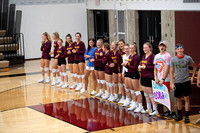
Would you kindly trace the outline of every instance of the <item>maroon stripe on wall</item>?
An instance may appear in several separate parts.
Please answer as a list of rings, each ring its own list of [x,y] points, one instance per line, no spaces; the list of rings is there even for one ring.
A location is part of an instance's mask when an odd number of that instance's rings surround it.
[[[176,11],[175,14],[175,39],[176,43],[181,43],[184,45],[185,53],[186,54],[191,56],[195,62],[195,63],[199,63],[200,61],[200,11]]]

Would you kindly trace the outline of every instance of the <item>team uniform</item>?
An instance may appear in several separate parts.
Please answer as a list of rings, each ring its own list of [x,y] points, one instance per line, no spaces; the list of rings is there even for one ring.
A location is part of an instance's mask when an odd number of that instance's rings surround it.
[[[66,49],[63,45],[60,49],[58,46],[57,50],[58,60],[58,66],[65,65],[66,65],[66,59],[65,59],[67,55]]]
[[[79,42],[77,45],[77,42],[74,42],[73,44],[74,48],[76,51],[76,53],[74,55],[74,63],[76,63],[77,64],[83,62],[81,63],[85,63],[84,56],[85,50],[85,46],[84,42],[80,41],[82,42]]]
[[[70,51],[71,53],[69,55],[67,52],[68,64],[73,64],[74,62],[74,53],[72,53],[73,48],[74,48],[73,43],[72,44],[66,47],[66,52]]]
[[[118,74],[118,63],[117,62],[119,55],[118,50],[115,54],[112,50],[110,53],[111,61],[110,63],[114,63],[116,65],[111,69],[113,69],[113,73]]]
[[[57,42],[58,41],[54,41],[54,60],[57,54],[57,49],[59,46]]]
[[[123,77],[128,77],[128,70],[124,65],[122,68],[122,74],[125,76]],[[127,56],[125,53],[122,57],[122,62],[124,63],[128,63],[128,60],[130,55]]]
[[[189,56],[188,55],[184,55],[184,57],[179,59],[179,58],[175,56],[171,60],[170,66],[173,67],[174,67],[175,75],[174,84],[175,82],[176,90],[174,92],[174,96],[177,98],[181,98],[183,96],[188,96],[192,93],[190,80],[189,79],[189,70],[188,68],[189,64],[193,64],[194,63],[193,59]]]
[[[108,52],[104,55],[104,59],[102,60],[103,66],[104,64],[105,73],[109,75],[112,75],[112,68],[109,67],[111,60],[110,55],[110,51]]]
[[[87,49],[84,55],[84,59],[87,60],[86,69],[87,70],[92,70],[90,71],[94,70],[94,65],[95,63],[94,62],[90,62],[90,59],[94,59],[96,49],[98,48],[96,47],[92,48],[90,48],[89,52],[87,47]],[[85,56],[85,55],[89,55],[91,57],[86,59]]]
[[[162,55],[159,53],[157,54],[154,59],[154,65],[156,66],[157,72],[157,76],[159,81],[162,81],[162,79],[166,69],[166,65],[170,65],[171,57],[169,53],[165,52],[166,53]],[[164,82],[164,84],[168,89],[169,93],[170,91],[170,77],[169,72]]]
[[[125,55],[125,52],[121,51],[119,51],[118,54],[117,65],[118,63],[118,73],[122,73],[122,68],[124,68],[120,65],[123,63],[123,55]]]
[[[140,77],[138,70],[139,60],[140,62],[140,56],[137,54],[133,55],[131,55],[129,56],[127,65],[125,66],[128,70],[127,77],[131,78],[132,79],[139,79]]]
[[[49,54],[51,50],[51,41],[46,41],[48,42],[44,42],[41,47],[42,54],[41,59],[44,59],[51,60],[51,58]]]
[[[146,69],[142,69],[141,72],[141,85],[147,87],[152,87],[152,80],[154,80],[154,66],[153,61],[154,63],[154,56],[156,55],[153,54],[149,55],[146,59],[145,54],[142,58],[140,64],[141,65],[143,66],[144,64],[146,67]]]
[[[101,50],[96,49],[95,52],[95,59],[94,57],[95,61],[95,70],[100,71],[105,71],[105,70],[104,66],[102,62],[104,58],[104,53],[103,49],[99,49]],[[102,55],[99,54],[103,53],[102,54]]]

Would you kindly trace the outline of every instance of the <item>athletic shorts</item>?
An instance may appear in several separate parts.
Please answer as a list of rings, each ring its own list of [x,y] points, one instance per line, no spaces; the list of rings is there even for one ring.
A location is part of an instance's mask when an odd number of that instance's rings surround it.
[[[90,70],[90,71],[94,70],[94,67],[92,67],[86,66],[86,70]]]
[[[164,82],[164,84],[167,88],[169,93],[170,91],[170,82]]]
[[[105,71],[105,70],[104,66],[100,66],[100,67],[95,66],[94,69],[98,71]]]
[[[75,64],[84,63],[85,63],[85,60],[80,60],[82,61],[74,61]]]
[[[140,82],[141,80],[141,85],[145,87],[152,87],[152,80],[154,80],[154,78],[141,78]]]
[[[112,75],[112,73],[109,73],[105,72],[105,74],[110,75]]]
[[[140,77],[139,72],[135,72],[133,73],[128,73],[128,77],[132,79],[139,79]]]
[[[176,88],[174,92],[174,96],[177,98],[180,98],[184,96],[189,96],[192,92],[191,88],[191,84],[190,81],[186,81],[188,82],[179,83],[175,83],[175,86]]]
[[[125,72],[124,75],[124,77],[129,77],[129,73],[127,72]]]
[[[74,62],[73,61],[71,62],[68,61],[68,64],[73,64]]]
[[[66,61],[65,58],[61,58],[63,59],[58,59],[58,66],[65,65],[66,65]]]

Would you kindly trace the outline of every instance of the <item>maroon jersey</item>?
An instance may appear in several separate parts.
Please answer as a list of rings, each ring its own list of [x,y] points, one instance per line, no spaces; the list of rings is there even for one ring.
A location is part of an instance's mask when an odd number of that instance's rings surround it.
[[[123,63],[123,59],[122,58],[125,53],[126,52],[121,51],[117,52],[119,53],[118,60],[117,59],[118,68],[118,72],[121,73],[122,73],[122,68],[121,64]]]
[[[51,50],[51,41],[46,41],[48,42],[44,42],[41,47],[42,55],[41,59],[42,57],[42,59],[46,59],[50,60],[51,58],[49,54]]]
[[[130,55],[128,61],[127,66],[126,64],[126,68],[128,68],[128,73],[133,73],[138,71],[138,67],[140,60],[140,56],[137,54],[133,55]]]
[[[57,49],[59,46],[57,42],[58,41],[54,41],[54,58],[57,54]]]
[[[62,47],[59,48],[58,46],[57,51],[58,59],[61,59],[66,58],[67,54],[66,49],[63,45]]]
[[[76,61],[80,61],[84,60],[85,46],[84,42],[80,41],[82,42],[79,42],[77,45],[77,42],[74,42],[73,45],[74,47],[72,48],[76,50],[76,53],[74,55],[74,60]]]
[[[154,78],[154,66],[153,61],[154,63],[154,56],[156,55],[153,54],[149,55],[146,59],[144,54],[144,56],[143,56],[141,61],[140,64],[140,65],[144,65],[147,67],[145,69],[141,69],[141,77],[144,78]]]
[[[112,68],[109,67],[111,61],[110,52],[110,51],[106,53],[105,52],[104,59],[103,58],[102,62],[105,67],[105,73],[110,74],[112,73]]]
[[[68,54],[67,52],[68,62],[73,62],[74,60],[74,54],[72,52],[73,47],[74,49],[73,42],[72,44],[66,47],[66,51],[68,52],[69,51],[72,53]]]
[[[98,67],[104,66],[102,62],[104,58],[104,53],[103,49],[96,49],[95,52],[95,58],[94,56],[95,62],[95,66]],[[99,54],[103,53],[102,54],[102,55]]]
[[[117,59],[119,56],[118,50],[115,54],[112,50],[110,53],[111,61],[110,63],[114,63],[115,64],[114,68],[111,69],[115,72],[118,72],[118,65],[117,60],[119,59]]]

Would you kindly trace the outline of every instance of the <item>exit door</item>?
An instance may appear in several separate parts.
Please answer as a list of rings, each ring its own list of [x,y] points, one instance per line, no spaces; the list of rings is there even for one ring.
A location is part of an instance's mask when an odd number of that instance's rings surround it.
[[[161,18],[160,11],[139,11],[139,32],[140,52],[141,57],[144,54],[143,49],[143,44],[146,42],[150,42],[152,44],[153,48],[153,53],[156,54],[159,52],[158,48],[158,44],[161,39]]]

